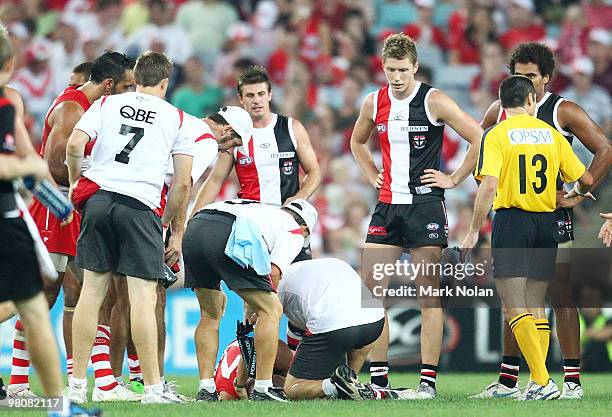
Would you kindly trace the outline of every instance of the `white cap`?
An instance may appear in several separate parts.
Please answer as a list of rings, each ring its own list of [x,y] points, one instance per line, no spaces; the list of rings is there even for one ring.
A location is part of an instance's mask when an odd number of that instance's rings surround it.
[[[284,205],[284,207],[296,213],[303,219],[306,224],[308,228],[310,233],[312,233],[318,218],[318,213],[314,206],[307,201],[303,199],[296,199]]]
[[[253,125],[252,120],[248,112],[241,107],[235,106],[226,106],[221,108],[218,112],[229,124],[232,128],[241,138],[243,142],[243,146],[245,146],[251,138],[253,130]]]
[[[594,71],[594,65],[591,59],[583,56],[578,58],[573,61],[572,65],[572,69],[575,73],[579,73],[584,74],[589,76],[593,75]]]
[[[434,8],[435,6],[436,1],[434,0],[414,0],[414,4],[418,7],[429,8]]]
[[[589,33],[589,37],[591,41],[597,42],[606,46],[610,46],[612,39],[610,32],[604,29],[600,28],[594,28],[596,29],[592,29]]]
[[[524,9],[526,9],[530,11],[534,11],[535,10],[535,6],[534,5],[533,0],[510,0],[511,3]]]

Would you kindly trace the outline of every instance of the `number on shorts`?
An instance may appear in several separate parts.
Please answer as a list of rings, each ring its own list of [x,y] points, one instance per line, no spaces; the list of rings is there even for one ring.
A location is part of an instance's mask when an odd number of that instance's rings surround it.
[[[122,123],[119,134],[124,135],[133,134],[132,138],[125,146],[120,153],[116,154],[115,161],[125,164],[129,164],[129,155],[138,143],[144,136],[144,129],[140,127],[136,127],[123,124]]]

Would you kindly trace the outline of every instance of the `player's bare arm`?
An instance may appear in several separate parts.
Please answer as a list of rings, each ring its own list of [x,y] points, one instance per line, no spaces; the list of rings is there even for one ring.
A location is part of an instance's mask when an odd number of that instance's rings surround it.
[[[495,125],[497,121],[501,107],[499,99],[491,104],[485,113],[484,117],[480,123],[481,129],[485,130]]]
[[[173,158],[174,170],[173,182],[168,195],[168,202],[162,218],[162,224],[169,224],[179,212],[181,208],[185,208],[189,197],[191,185],[191,174],[193,158],[191,155],[181,154],[176,154],[171,157]]]
[[[76,129],[71,134],[66,145],[65,156],[67,166],[70,189],[69,196],[71,199],[73,189],[81,175],[81,166],[84,155],[85,147],[90,139],[89,135],[80,130]]]
[[[374,93],[370,93],[364,100],[361,107],[360,113],[354,128],[351,138],[350,144],[353,155],[371,185],[377,189],[381,188],[383,180],[382,171],[379,171],[374,163],[372,155],[368,145],[368,141],[374,127],[374,123],[372,116],[374,109]]]
[[[54,179],[58,184],[66,186],[70,185],[69,181],[68,170],[65,164],[67,142],[73,131],[74,127],[84,113],[83,109],[78,103],[71,101],[66,101],[61,103],[54,109],[49,118],[49,122],[51,127],[44,153],[44,157],[48,161],[50,171]]]
[[[498,178],[491,176],[484,176],[479,186],[475,202],[473,215],[471,225],[468,234],[464,240],[462,246],[463,249],[469,249],[473,248],[478,240],[479,233],[488,214],[492,206],[496,193],[498,182]]]
[[[183,202],[183,203],[177,210],[176,214],[170,223],[171,227],[171,234],[165,249],[165,253],[164,260],[167,265],[170,266],[174,265],[179,260],[182,249],[182,240],[185,232],[186,212],[189,200],[189,195]]]
[[[321,181],[321,173],[315,152],[311,144],[309,136],[302,123],[293,118],[293,128],[297,144],[296,151],[299,162],[304,171],[305,175],[304,179],[299,191],[292,197],[286,200],[288,202],[294,199],[308,199],[316,190],[319,186]]]
[[[421,177],[421,181],[425,184],[430,186],[444,188],[452,188],[464,181],[475,169],[483,131],[473,118],[463,111],[459,107],[452,99],[445,94],[439,91],[434,91],[429,98],[429,107],[433,118],[438,121],[443,121],[453,129],[465,140],[470,144],[462,164],[458,167],[456,171],[449,175],[434,169],[426,169]]]
[[[599,232],[598,237],[606,247],[610,247],[612,243],[612,213],[600,213],[601,218],[605,219],[604,223],[601,228]]]
[[[581,107],[570,101],[564,101],[559,105],[558,114],[558,119],[564,129],[574,134],[594,156],[594,157],[587,171],[593,176],[593,186],[591,192],[606,177],[612,161],[612,146],[603,131],[588,115]],[[557,200],[557,207],[573,208],[585,198],[580,195],[572,198],[564,198],[561,192]]]
[[[190,218],[198,212],[203,207],[213,202],[214,202],[220,191],[224,182],[229,176],[234,165],[234,156],[226,152],[220,152],[212,172],[203,184],[197,194],[192,211],[191,210]]]

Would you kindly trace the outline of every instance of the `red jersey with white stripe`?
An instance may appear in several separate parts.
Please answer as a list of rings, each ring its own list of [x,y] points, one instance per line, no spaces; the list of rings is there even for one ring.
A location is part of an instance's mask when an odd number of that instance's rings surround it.
[[[233,341],[225,350],[216,368],[214,377],[217,393],[225,392],[237,400],[238,396],[235,390],[233,383],[236,377],[237,371],[241,356],[239,345],[237,341]]]
[[[249,155],[244,155],[238,148],[234,151],[235,169],[240,185],[238,197],[257,201],[276,206],[280,206],[290,197],[294,196],[299,190],[299,163],[296,150],[297,144],[293,128],[293,119],[282,115],[273,114],[273,118],[269,125],[263,128],[254,128],[252,139],[248,145]]]
[[[422,185],[420,178],[424,170],[429,168],[440,170],[444,124],[433,119],[428,104],[429,95],[436,89],[417,81],[413,91],[408,98],[400,100],[395,98],[387,85],[374,94],[374,110],[372,118],[375,123],[380,142],[384,172],[383,184],[380,191],[379,201],[390,204],[409,204],[440,200],[444,198],[444,189]]]
[[[81,218],[79,213],[75,212],[73,218],[72,222],[65,226],[61,226],[61,222],[51,214],[49,210],[45,207],[34,197],[33,201],[29,209],[30,213],[38,228],[42,239],[50,253],[58,253],[72,256],[76,256],[76,242],[79,235]],[[42,145],[40,153],[43,157],[51,129],[48,121],[49,117],[55,108],[63,102],[72,101],[77,103],[82,107],[84,111],[88,110],[91,104],[86,96],[82,91],[72,87],[68,87],[54,100],[46,115],[42,135]],[[85,149],[85,156],[89,156],[95,142],[93,139],[87,145]],[[64,186],[59,186],[60,190],[67,194],[69,188]]]
[[[194,141],[180,136],[179,131],[184,119],[184,113],[164,100],[155,96],[136,92],[129,92],[122,94],[103,97],[95,102],[78,122],[75,128],[84,132],[91,138],[97,138],[96,145],[93,149],[90,166],[83,175],[100,186],[101,189],[135,198],[152,209],[160,208],[160,198],[170,155],[180,154],[193,155]]]

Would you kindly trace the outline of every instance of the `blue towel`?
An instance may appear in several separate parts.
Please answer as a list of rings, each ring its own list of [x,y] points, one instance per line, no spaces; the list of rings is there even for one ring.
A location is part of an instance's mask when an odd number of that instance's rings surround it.
[[[252,222],[245,218],[237,216],[227,241],[224,253],[244,268],[252,267],[260,275],[268,275],[271,271],[270,255],[266,244],[259,229]]]

